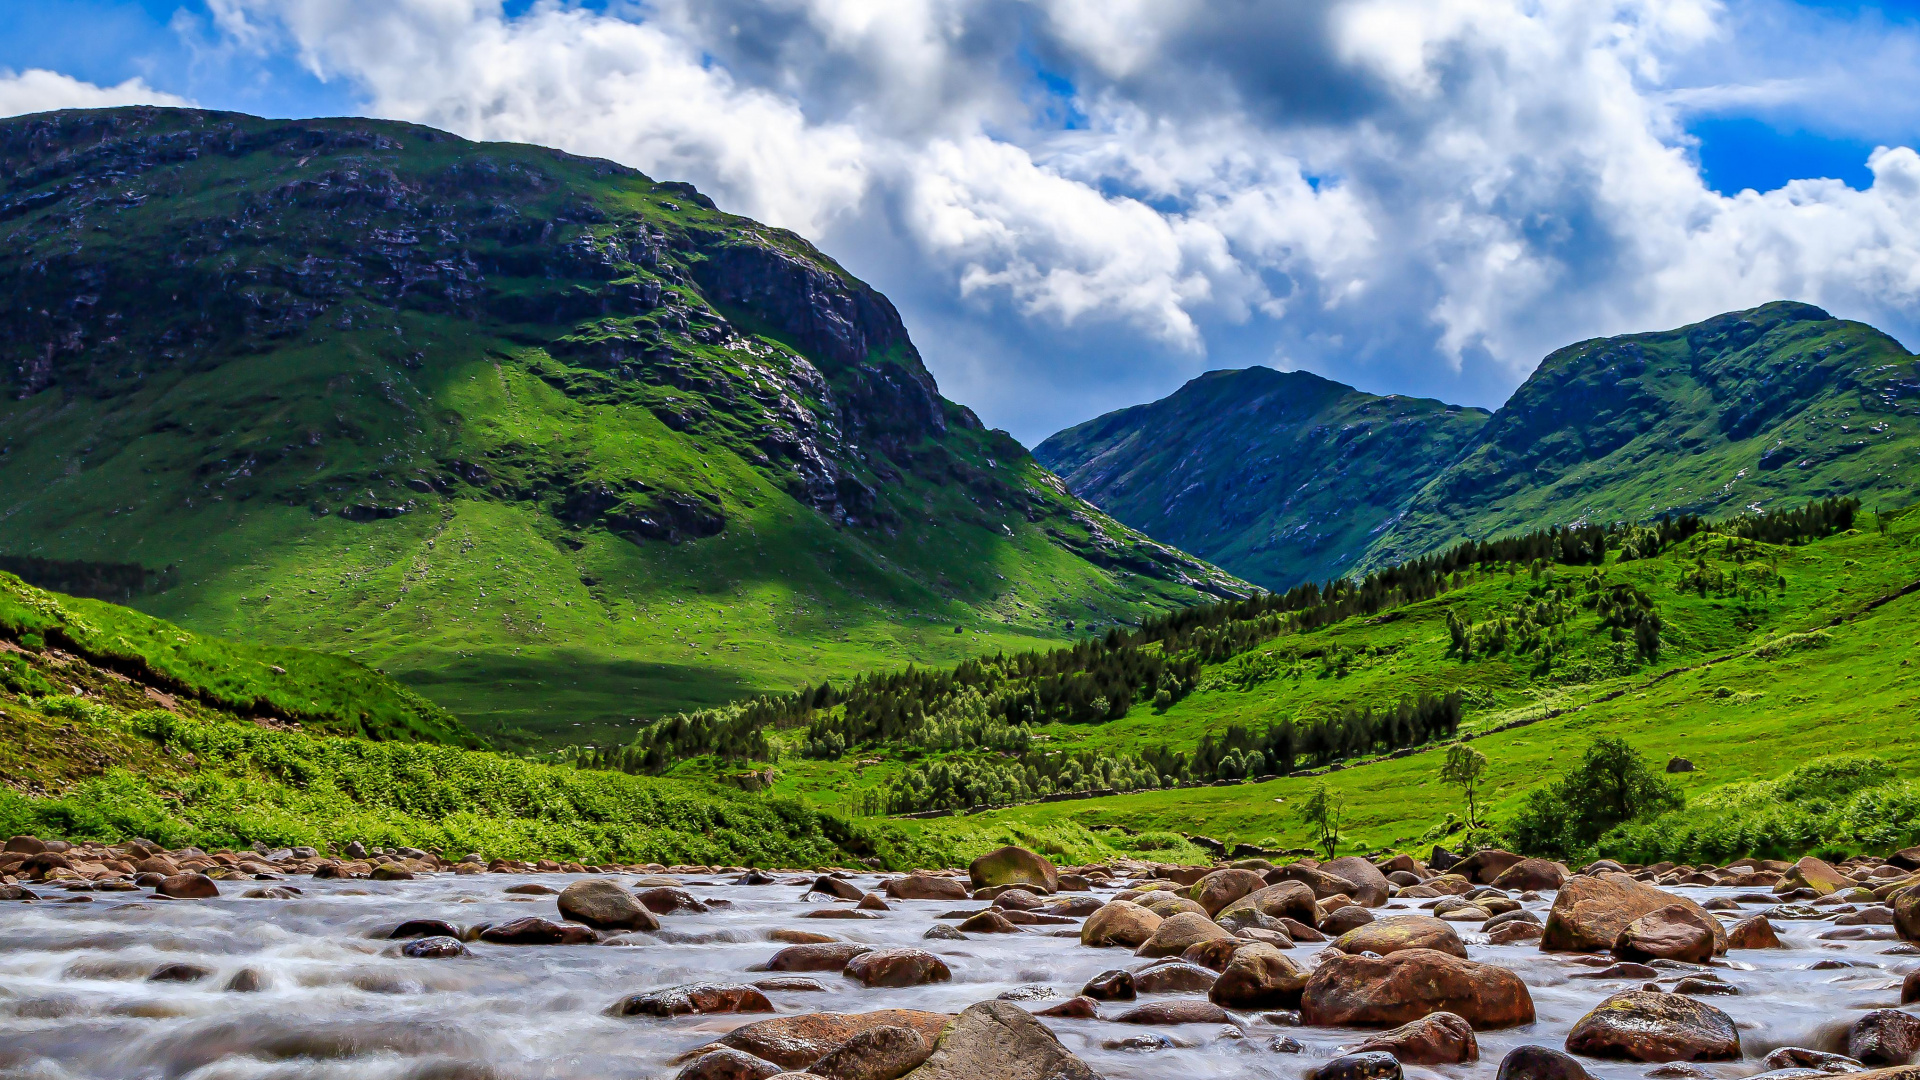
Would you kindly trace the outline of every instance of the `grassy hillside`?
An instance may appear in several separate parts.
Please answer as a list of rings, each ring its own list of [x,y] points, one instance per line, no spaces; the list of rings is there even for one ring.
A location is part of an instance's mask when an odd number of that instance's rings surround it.
[[[143,108],[23,116],[0,124],[0,552],[26,573],[66,560],[50,583],[100,581],[109,595],[206,633],[326,649],[386,668],[499,743],[621,740],[642,718],[847,672],[1050,642],[1239,585],[1216,570],[1137,535],[1070,496],[1013,441],[940,396],[891,305],[800,238],[717,210],[692,188],[538,147],[473,143],[422,127],[364,120],[277,122],[230,114]]]
[[[1125,522],[1272,590],[1346,575],[1381,527],[1472,440],[1490,414],[1426,399],[1371,395],[1308,373],[1257,368],[1208,372],[1161,401],[1117,411],[1053,435],[1034,449],[1035,458],[1066,480],[1069,488]]]
[[[1094,722],[1033,724],[1020,761],[1080,759],[1088,765],[1061,789],[1298,773],[1314,774],[1021,805],[963,817],[900,822],[901,828],[948,842],[1011,827],[1040,833],[1071,824],[1117,841],[1160,843],[1184,833],[1278,849],[1306,847],[1310,837],[1299,808],[1322,781],[1347,801],[1346,841],[1356,848],[1413,848],[1462,838],[1448,816],[1462,814],[1461,794],[1438,780],[1444,731],[1429,742],[1396,740],[1391,724],[1377,726],[1369,744],[1316,743],[1309,732],[1371,709],[1379,720],[1405,700],[1460,694],[1460,734],[1489,757],[1493,824],[1510,820],[1523,795],[1572,766],[1595,735],[1619,735],[1660,765],[1678,755],[1698,768],[1674,777],[1699,807],[1649,831],[1633,854],[1728,857],[1745,849],[1782,852],[1827,844],[1878,849],[1920,841],[1920,791],[1897,786],[1920,768],[1908,731],[1920,696],[1920,671],[1905,658],[1920,639],[1920,569],[1920,515],[1865,516],[1832,536],[1817,527],[1793,542],[1769,542],[1765,519],[1736,519],[1670,539],[1656,554],[1651,530],[1617,530],[1601,563],[1577,543],[1577,560],[1497,559],[1447,574],[1441,591],[1423,598],[1378,593],[1386,602],[1311,626],[1303,609],[1270,633],[1250,633],[1230,657],[1202,663],[1190,690],[1163,708],[1146,691],[1123,716]],[[938,790],[913,780],[978,778],[1010,762],[1004,748],[945,748],[929,733],[859,744],[837,758],[805,756],[807,728],[791,723],[774,733],[774,791],[801,794],[849,813],[901,807],[899,792]],[[1875,755],[1876,812],[1746,831],[1728,810],[1729,786],[1774,778],[1826,755]],[[678,765],[678,775],[737,773],[749,766],[706,759]],[[1657,651],[1643,650],[1637,628],[1657,618]],[[1278,761],[1276,732],[1292,723],[1291,760]],[[1178,765],[1148,780],[1138,770],[1142,761]],[[931,710],[934,721],[964,711],[946,705]],[[959,791],[947,803],[964,806],[980,799]]]
[[[1837,319],[1810,305],[1778,302],[1673,330],[1580,342],[1551,354],[1490,420],[1468,452],[1429,482],[1359,562],[1362,568],[1388,565],[1469,537],[1482,538],[1554,523],[1651,519],[1665,513],[1724,514],[1850,493],[1877,507],[1906,505],[1920,489],[1920,425],[1913,400],[1920,389],[1914,358],[1897,341],[1868,325]]]

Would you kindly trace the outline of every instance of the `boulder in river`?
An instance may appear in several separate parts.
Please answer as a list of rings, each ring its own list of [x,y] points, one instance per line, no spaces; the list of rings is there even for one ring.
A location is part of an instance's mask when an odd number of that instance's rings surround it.
[[[1727,928],[1728,948],[1735,949],[1784,948],[1770,920],[1763,914],[1755,914],[1736,922]]]
[[[976,913],[960,923],[957,929],[962,932],[1003,934],[1020,932],[1019,927],[1005,914],[990,908]]]
[[[1026,849],[1008,845],[973,860],[968,867],[971,884],[976,888],[994,886],[1017,885],[1036,887],[1048,893],[1058,891],[1058,872],[1054,865],[1044,857]]]
[[[1431,949],[1407,949],[1382,957],[1329,952],[1308,980],[1302,993],[1301,1014],[1306,1023],[1316,1026],[1396,1026],[1438,1011],[1456,1012],[1478,1030],[1507,1027],[1533,1022],[1534,1004],[1525,984],[1513,972],[1495,966],[1479,964]]]
[[[1856,882],[1832,865],[1812,856],[1805,856],[1796,862],[1786,873],[1784,880],[1776,887],[1775,892],[1785,892],[1797,887],[1806,887],[1823,896],[1839,891],[1853,888]]]
[[[455,936],[429,936],[410,940],[400,948],[400,953],[403,957],[422,959],[440,959],[457,957],[467,955],[468,950]]]
[[[904,1026],[916,1031],[925,1039],[933,1040],[955,1017],[946,1013],[890,1009],[857,1014],[807,1013],[776,1017],[735,1028],[713,1044],[703,1046],[682,1057],[684,1061],[723,1047],[739,1050],[789,1070],[803,1070],[861,1032],[884,1026]]]
[[[1088,981],[1080,991],[1080,996],[1101,1001],[1132,1001],[1137,995],[1132,972],[1116,969],[1101,972]]]
[[[1181,961],[1169,963],[1155,964],[1132,974],[1137,992],[1150,994],[1165,993],[1188,993],[1207,992],[1216,982],[1220,975],[1207,968]]]
[[[179,899],[196,899],[213,898],[219,895],[217,887],[211,878],[198,872],[188,872],[164,878],[155,888],[156,893],[162,896]]]
[[[906,1075],[914,1080],[1098,1080],[1097,1074],[1063,1046],[1050,1030],[1026,1011],[1008,1002],[990,1001],[968,1006],[939,1036],[929,1060]]]
[[[1920,942],[1920,888],[1911,888],[1893,895],[1894,926],[1900,938],[1910,942]]]
[[[1492,882],[1493,887],[1505,890],[1524,891],[1542,891],[1559,889],[1565,882],[1567,875],[1563,867],[1549,860],[1534,858],[1527,858],[1515,863],[1499,874]]]
[[[777,972],[831,971],[843,970],[854,957],[871,950],[872,946],[846,942],[829,942],[793,945],[779,951],[766,963],[766,970]]]
[[[634,1016],[667,1017],[692,1015],[773,1012],[773,1005],[758,988],[744,985],[706,983],[663,988],[630,995],[617,1002],[609,1011],[610,1015],[630,1017]]]
[[[1076,996],[1056,1005],[1036,1011],[1033,1015],[1043,1017],[1081,1019],[1096,1019],[1098,1016],[1096,1000],[1086,996]]]
[[[1135,950],[1136,955],[1149,958],[1177,956],[1196,943],[1211,939],[1232,937],[1231,933],[1202,915],[1186,911],[1164,920],[1155,928],[1151,936]]]
[[[1383,872],[1366,859],[1355,856],[1345,856],[1322,864],[1320,870],[1352,882],[1355,888],[1347,894],[1355,902],[1366,907],[1376,907],[1384,905],[1389,897],[1389,883]]]
[[[903,876],[891,878],[882,883],[882,889],[889,897],[902,900],[966,900],[969,896],[969,891],[965,884],[956,879],[918,871]]]
[[[658,919],[636,898],[616,883],[605,879],[591,878],[572,882],[559,895],[557,902],[559,912],[564,920],[580,923],[598,930],[633,930],[654,931],[659,929]]]
[[[1210,919],[1235,901],[1266,886],[1265,878],[1253,870],[1228,868],[1211,872],[1189,889],[1188,898],[1200,904]]]
[[[1629,990],[1612,995],[1575,1023],[1566,1040],[1566,1050],[1583,1056],[1649,1062],[1733,1061],[1741,1056],[1739,1033],[1730,1017],[1721,1010],[1686,996],[1646,990]]]
[[[864,1031],[838,1046],[806,1070],[808,1074],[832,1080],[896,1080],[925,1062],[932,1052],[932,1045],[916,1030],[902,1026],[881,1026]]]
[[[1298,881],[1288,880],[1255,891],[1236,900],[1220,911],[1216,919],[1224,925],[1233,921],[1238,913],[1248,912],[1274,919],[1290,918],[1305,925],[1316,926],[1324,917],[1313,891],[1307,884]]]
[[[830,875],[821,875],[816,878],[809,887],[809,892],[819,893],[845,900],[854,901],[860,900],[864,894],[862,890],[852,882]]]
[[[843,970],[844,975],[869,987],[901,988],[951,980],[951,972],[947,964],[932,953],[912,948],[894,948],[863,952],[851,958]]]
[[[519,945],[559,945],[592,944],[597,940],[597,932],[583,925],[558,924],[540,917],[528,917],[501,924],[487,927],[478,934],[479,940],[494,944]]]
[[[1336,937],[1374,922],[1375,918],[1370,910],[1357,904],[1349,904],[1337,908],[1324,916],[1318,927],[1323,933]]]
[[[1228,1023],[1232,1019],[1226,1011],[1210,1001],[1183,998],[1146,1003],[1133,1008],[1112,1018],[1117,1022],[1150,1025],[1172,1025],[1192,1023]]]
[[[1673,903],[1635,918],[1622,929],[1611,948],[1615,956],[1625,961],[1643,961],[1663,959],[1693,964],[1705,964],[1713,958],[1715,946],[1714,933],[1718,921],[1694,907]]]
[[[673,1080],[768,1080],[782,1071],[779,1066],[735,1049],[724,1047],[707,1052],[686,1064]]]
[[[1543,1046],[1529,1044],[1516,1047],[1501,1061],[1496,1080],[1591,1080],[1590,1074],[1578,1060],[1563,1051]]]
[[[459,938],[459,930],[449,923],[436,919],[415,919],[402,922],[385,936],[390,940],[402,940],[418,938],[439,937]]]
[[[1522,861],[1523,856],[1499,849],[1487,848],[1470,854],[1449,868],[1449,872],[1463,876],[1480,885],[1489,885],[1510,867]]]
[[[1383,1051],[1371,1051],[1340,1056],[1306,1072],[1304,1080],[1400,1080],[1404,1076],[1400,1061],[1391,1054]]]
[[[1425,915],[1404,915],[1382,918],[1344,933],[1331,944],[1330,948],[1353,954],[1369,952],[1384,956],[1405,949],[1426,949],[1446,953],[1464,960],[1468,955],[1464,944],[1453,928],[1444,921]]]
[[[1463,1017],[1442,1010],[1375,1036],[1350,1051],[1355,1053],[1381,1051],[1391,1053],[1403,1064],[1431,1065],[1472,1063],[1479,1060],[1479,1047],[1472,1027]]]
[[[1848,1032],[1846,1043],[1846,1055],[1870,1066],[1906,1065],[1920,1049],[1920,1018],[1898,1009],[1878,1009],[1867,1013],[1856,1020]]]
[[[663,915],[681,912],[704,913],[710,910],[709,905],[681,888],[669,886],[659,886],[637,891],[633,898],[654,915]]]
[[[1595,875],[1578,875],[1567,880],[1557,895],[1545,923],[1541,945],[1543,951],[1597,952],[1610,949],[1628,923],[1648,913],[1676,903],[1694,909],[1701,919],[1714,928],[1716,953],[1725,951],[1725,932],[1714,918],[1694,902],[1637,881],[1623,874],[1605,872]]]
[[[1210,1000],[1223,1007],[1242,1010],[1288,1008],[1298,1008],[1308,977],[1282,950],[1261,943],[1251,943],[1238,948],[1208,992]]]
[[[1277,884],[1283,881],[1297,881],[1307,886],[1317,900],[1330,898],[1337,895],[1350,897],[1359,887],[1349,880],[1318,868],[1295,863],[1280,867],[1265,874],[1268,881]]]

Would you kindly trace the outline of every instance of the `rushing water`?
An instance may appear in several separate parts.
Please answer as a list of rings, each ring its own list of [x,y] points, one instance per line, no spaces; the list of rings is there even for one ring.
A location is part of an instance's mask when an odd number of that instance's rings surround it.
[[[506,946],[470,943],[471,956],[436,960],[403,958],[381,935],[406,918],[438,918],[459,926],[556,913],[553,896],[511,897],[506,887],[532,881],[563,888],[568,875],[485,875],[383,883],[294,880],[305,896],[291,900],[243,899],[235,882],[213,901],[157,901],[138,893],[92,893],[90,902],[0,903],[0,1076],[43,1078],[191,1078],[195,1080],[448,1080],[672,1077],[674,1057],[760,1015],[658,1019],[609,1017],[606,1007],[631,992],[693,982],[752,982],[756,967],[783,946],[767,936],[777,928],[812,930],[878,946],[921,946],[945,959],[953,981],[908,989],[866,989],[834,973],[814,973],[827,992],[768,992],[779,1012],[856,1012],[893,1007],[953,1012],[1019,987],[1044,986],[1064,1000],[1100,970],[1141,964],[1121,950],[1087,948],[1048,927],[954,942],[922,939],[937,915],[966,903],[900,900],[878,920],[848,921],[799,918],[820,907],[793,885],[746,886],[688,880],[689,892],[733,902],[709,913],[665,915],[658,935],[629,935],[630,945]],[[1893,940],[1820,941],[1833,922],[1775,920],[1787,949],[1735,952],[1715,969],[1742,993],[1704,999],[1731,1014],[1741,1028],[1745,1060],[1699,1067],[1726,1080],[1761,1071],[1760,1057],[1781,1044],[1828,1048],[1862,1010],[1898,1005],[1900,976],[1920,964]],[[1237,1025],[1136,1026],[1085,1020],[1046,1020],[1070,1049],[1111,1078],[1295,1077],[1364,1036],[1359,1030],[1287,1027],[1250,1013]],[[1510,967],[1530,985],[1539,1018],[1533,1026],[1479,1034],[1482,1061],[1471,1066],[1408,1069],[1409,1075],[1492,1076],[1507,1050],[1528,1042],[1560,1047],[1570,1026],[1606,994],[1642,983],[1571,978],[1594,969],[1529,945],[1488,946],[1469,924],[1457,924],[1474,960]],[[146,981],[161,966],[184,962],[213,970],[191,983]],[[1150,1051],[1107,1049],[1108,1042],[1157,1033],[1182,1045]],[[1592,1062],[1596,1077],[1639,1077],[1651,1066]],[[224,989],[243,968],[263,979],[258,993]],[[1276,1053],[1268,1045],[1284,1034],[1301,1042],[1305,1053]],[[1309,967],[1319,946],[1303,944],[1289,955]],[[1698,900],[1740,889],[1675,889]],[[1129,1006],[1104,1002],[1103,1016]]]

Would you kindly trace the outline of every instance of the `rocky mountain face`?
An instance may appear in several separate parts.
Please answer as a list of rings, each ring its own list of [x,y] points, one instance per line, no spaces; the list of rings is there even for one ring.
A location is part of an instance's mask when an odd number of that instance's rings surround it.
[[[1071,488],[1126,522],[1271,589],[1389,565],[1457,542],[1582,521],[1647,520],[1668,513],[1726,514],[1843,494],[1900,505],[1915,497],[1920,431],[1913,414],[1920,387],[1912,355],[1887,334],[1801,303],[1777,302],[1671,331],[1586,341],[1552,353],[1503,407],[1493,414],[1426,401],[1375,397],[1306,374],[1254,370],[1208,373],[1160,402],[1116,412],[1054,435],[1035,454],[1068,479]]]
[[[1118,411],[1055,434],[1034,449],[1036,458],[1062,476],[1073,491],[1149,535],[1197,553],[1255,583],[1280,590],[1302,581],[1342,576],[1409,496],[1456,457],[1485,423],[1489,413],[1424,399],[1372,395],[1309,373],[1257,368],[1207,372],[1161,401]]]
[[[941,396],[892,304],[796,235],[721,211],[688,184],[658,183],[629,168],[536,147],[473,143],[420,126],[360,120],[279,122],[207,111],[138,108],[41,114],[0,123],[0,553],[173,568],[166,588],[133,601],[198,628],[356,648],[466,712],[502,700],[478,674],[489,655],[525,665],[527,686],[579,685],[579,658],[593,655],[608,686],[576,709],[622,717],[830,675],[832,644],[850,645],[843,660],[941,659],[963,643],[851,632],[913,616],[1040,639],[1241,586],[1214,568],[1134,533],[1068,495],[1016,442]],[[756,638],[792,647],[770,668],[731,654]],[[515,724],[555,708],[530,698],[500,714]],[[686,590],[712,595],[691,624],[682,610]]]

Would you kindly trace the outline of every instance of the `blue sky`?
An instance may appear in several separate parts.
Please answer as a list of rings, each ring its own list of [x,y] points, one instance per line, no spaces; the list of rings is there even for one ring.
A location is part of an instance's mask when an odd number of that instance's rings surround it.
[[[946,392],[1028,442],[1102,411],[1164,394],[1207,367],[1298,366],[1366,388],[1496,406],[1551,348],[1587,336],[1669,326],[1782,296],[1808,300],[1920,343],[1920,213],[1904,193],[1919,174],[1920,77],[1920,0],[1874,4],[1744,0],[1594,0],[1588,5],[1340,0],[1193,4],[1071,0],[903,0],[881,7],[844,0],[510,0],[36,0],[0,5],[0,100],[16,111],[170,96],[201,105],[278,116],[377,114],[618,158],[663,178],[691,179],[729,208],[801,230],[896,300]]]

